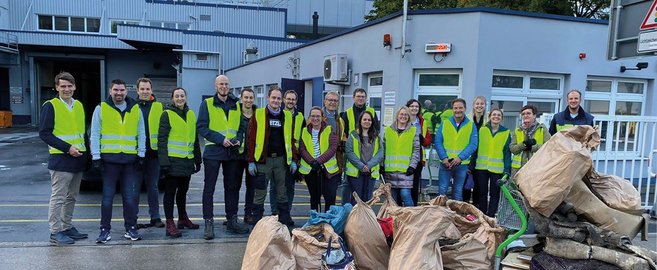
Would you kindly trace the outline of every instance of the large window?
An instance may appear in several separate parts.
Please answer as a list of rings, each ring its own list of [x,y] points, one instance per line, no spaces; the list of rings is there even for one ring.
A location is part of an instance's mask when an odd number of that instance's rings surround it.
[[[367,79],[368,77],[368,84],[367,88],[368,96],[368,106],[372,107],[375,111],[378,116],[381,117],[382,100],[383,86],[383,73],[376,73],[374,74],[368,74]]]
[[[38,29],[41,30],[54,31],[77,32],[81,32],[98,33],[100,29],[100,19],[96,18],[72,17],[60,16],[42,15],[38,15]]]
[[[450,106],[451,101],[461,95],[461,72],[458,70],[441,70],[439,71],[421,71],[417,72],[415,77],[416,85],[416,95],[418,100],[424,105],[427,100],[431,100],[432,108],[425,108],[432,111],[442,111]]]
[[[110,23],[110,33],[115,34],[117,34],[118,29],[118,25],[121,24],[138,25],[140,24],[139,21],[127,20],[111,20]]]

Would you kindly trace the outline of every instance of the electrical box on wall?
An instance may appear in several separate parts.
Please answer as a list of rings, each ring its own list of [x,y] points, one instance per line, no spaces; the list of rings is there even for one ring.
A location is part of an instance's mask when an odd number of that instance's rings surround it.
[[[427,43],[429,44],[425,44],[425,52],[428,53],[447,53],[451,52],[451,43]]]

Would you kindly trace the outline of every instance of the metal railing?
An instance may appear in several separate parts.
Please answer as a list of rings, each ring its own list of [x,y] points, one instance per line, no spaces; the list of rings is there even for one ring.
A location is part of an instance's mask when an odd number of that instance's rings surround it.
[[[0,51],[3,51],[18,54],[19,50],[18,49],[18,40],[17,36],[9,33],[4,32],[0,32]]]

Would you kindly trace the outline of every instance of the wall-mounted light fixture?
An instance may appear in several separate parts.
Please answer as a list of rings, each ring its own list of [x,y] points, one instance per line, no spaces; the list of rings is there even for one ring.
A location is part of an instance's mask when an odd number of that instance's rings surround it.
[[[644,69],[648,67],[648,62],[640,62],[636,64],[636,67],[627,67],[622,65],[620,68],[620,72],[624,72],[627,70],[639,70]]]
[[[392,48],[391,47],[391,35],[389,34],[384,34],[383,39],[383,46],[388,49]]]
[[[580,60],[584,60],[587,56],[586,53],[580,52],[578,57],[579,57]]]

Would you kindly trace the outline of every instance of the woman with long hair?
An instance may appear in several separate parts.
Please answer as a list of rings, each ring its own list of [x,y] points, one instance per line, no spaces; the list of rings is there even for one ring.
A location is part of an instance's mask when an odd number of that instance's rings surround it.
[[[310,202],[311,210],[320,211],[321,201],[323,195],[325,204],[324,210],[326,211],[331,205],[335,205],[336,195],[337,188],[340,180],[340,176],[336,156],[337,147],[339,142],[338,136],[326,122],[324,112],[321,108],[314,106],[310,111],[307,122],[307,126],[302,130],[299,146],[299,153],[301,157],[299,171],[303,176],[306,182],[310,195]]]
[[[475,125],[478,132],[481,127],[486,125],[488,119],[486,119],[486,98],[483,96],[476,96],[473,102],[472,112],[466,115]],[[478,202],[478,196],[472,196],[472,194],[476,194],[478,188],[476,184],[477,181],[474,172],[474,167],[470,166],[468,172],[469,176],[467,177],[472,177],[475,184],[473,189],[463,189],[463,201],[468,202],[472,199],[473,205],[477,206]],[[476,158],[476,150],[475,153],[472,157],[473,162]]]
[[[420,191],[421,179],[422,171],[425,164],[425,159],[424,150],[425,146],[430,152],[430,147],[432,142],[432,138],[428,128],[428,122],[425,122],[421,113],[422,111],[422,105],[418,100],[414,99],[410,99],[406,104],[409,109],[410,117],[411,115],[410,123],[416,128],[416,132],[419,137],[420,145],[421,145],[420,152],[421,161],[419,162],[414,174],[413,179],[413,187],[411,191],[411,195],[415,205],[417,205],[419,200],[418,196]]]
[[[419,137],[414,126],[410,122],[411,117],[408,107],[402,106],[397,112],[396,117],[396,121],[390,126],[385,129],[383,140],[384,156],[384,177],[387,183],[391,184],[393,193],[393,197],[397,200],[401,197],[402,206],[415,206],[411,197],[411,191],[413,184],[413,177],[420,160],[420,146]]]
[[[375,182],[380,177],[380,164],[383,159],[383,154],[382,147],[377,129],[373,125],[374,116],[368,111],[363,111],[358,118],[359,124],[355,130],[351,132],[346,142],[346,155],[347,159],[346,170],[347,179],[352,191],[356,192],[360,198],[365,201],[370,199],[372,194]],[[356,204],[355,199],[351,199],[352,204]]]
[[[510,136],[510,130],[500,124],[504,113],[498,108],[493,108],[490,113],[490,121],[480,129],[479,134],[478,152],[474,167],[475,165],[476,184],[477,188],[475,193],[478,203],[477,207],[485,214],[491,217],[495,217],[498,207],[500,191],[497,181],[502,178],[503,174],[509,174],[511,170],[511,153],[509,147],[511,141]]]
[[[192,223],[186,212],[186,197],[192,174],[197,173],[201,168],[202,158],[198,138],[196,134],[196,117],[194,113],[187,105],[187,98],[185,88],[174,88],[171,98],[172,103],[167,106],[161,116],[158,134],[158,157],[162,173],[165,177],[165,193],[163,199],[163,204],[166,220],[166,235],[176,238],[181,236],[179,229],[187,228],[192,229],[198,229],[199,225]],[[174,226],[173,211],[174,197],[178,208],[178,227]]]

